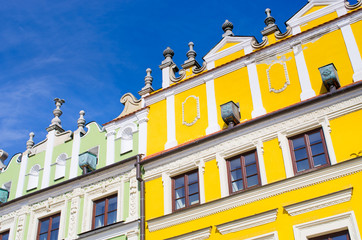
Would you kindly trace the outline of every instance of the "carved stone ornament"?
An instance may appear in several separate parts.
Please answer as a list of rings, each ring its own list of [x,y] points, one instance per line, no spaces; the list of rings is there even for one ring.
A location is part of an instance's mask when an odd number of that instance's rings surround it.
[[[266,71],[267,75],[268,82],[269,88],[269,92],[279,93],[285,90],[290,83],[287,67],[285,62],[273,62]],[[284,73],[286,80],[282,88],[276,89],[271,86],[271,80],[270,73],[269,73],[272,66],[276,64],[281,64],[283,66],[284,72]]]
[[[251,43],[251,46],[255,49],[259,49],[263,47],[268,44],[268,39],[265,35],[262,39],[263,41],[260,43],[258,43],[256,39],[253,39]]]
[[[170,68],[170,80],[174,83],[175,83],[185,78],[186,74],[186,70],[184,69],[182,69],[178,70],[178,68],[176,64],[173,64]],[[179,73],[179,77],[176,77],[175,73],[177,72]]]
[[[287,31],[285,33],[281,33],[279,30],[274,33],[275,36],[277,40],[283,39],[284,38],[290,35],[292,31],[292,28],[289,26],[286,27]]]
[[[141,100],[137,100],[131,93],[125,93],[120,100],[120,102],[124,105],[125,105],[124,109],[120,115],[117,117],[122,117],[138,110],[142,108],[142,105]]]
[[[193,95],[187,97],[183,103],[182,101],[182,124],[187,126],[191,126],[195,124],[200,117],[200,109],[199,98]],[[185,108],[184,106],[187,101],[190,98],[194,98],[196,101],[196,107],[197,113],[195,117],[192,122],[189,122],[185,121]]]

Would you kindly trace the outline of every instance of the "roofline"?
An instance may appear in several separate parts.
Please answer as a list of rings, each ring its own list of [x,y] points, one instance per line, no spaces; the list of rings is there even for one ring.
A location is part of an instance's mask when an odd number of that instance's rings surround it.
[[[111,123],[127,117],[131,116],[131,115],[143,110],[149,108],[149,106],[145,106],[147,107],[144,107],[128,114],[121,117],[118,117],[110,121],[103,124],[101,125],[104,126],[105,126]]]

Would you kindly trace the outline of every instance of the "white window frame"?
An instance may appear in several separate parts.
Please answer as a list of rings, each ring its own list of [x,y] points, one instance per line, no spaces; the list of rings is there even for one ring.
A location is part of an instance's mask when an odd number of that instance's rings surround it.
[[[282,151],[286,175],[287,178],[293,177],[295,174],[293,168],[293,164],[289,142],[289,138],[318,128],[322,128],[327,149],[330,162],[331,166],[337,163],[335,153],[332,142],[331,136],[330,134],[331,130],[329,121],[327,117],[324,117],[315,122],[311,123],[307,123],[306,125],[299,125],[292,128],[277,132],[278,137],[279,145]]]
[[[57,180],[61,178],[65,177],[66,159],[67,161],[68,157],[66,153],[61,153],[57,158],[55,164],[56,165],[55,170],[54,180]]]
[[[89,189],[85,189],[84,199],[83,222],[81,232],[86,232],[92,229],[93,209],[93,202],[111,195],[117,194],[117,222],[124,220],[123,218],[124,194],[124,179],[123,177],[118,181],[112,182],[110,183],[106,180],[96,186],[92,185]]]
[[[6,215],[5,215],[1,217],[0,224],[0,232],[2,233],[8,231],[9,231],[9,239],[14,239],[16,232],[17,231],[13,231],[17,229],[15,223],[15,216],[11,213]]]
[[[221,197],[225,197],[230,195],[229,189],[228,172],[226,161],[230,158],[234,156],[248,152],[254,150],[257,152],[258,161],[261,184],[262,186],[267,184],[267,180],[265,167],[264,158],[263,141],[259,140],[253,143],[248,143],[235,149],[228,149],[222,152],[216,154],[216,160],[218,165],[219,171],[220,181],[221,193]]]
[[[193,170],[198,169],[199,185],[199,190],[200,204],[206,203],[205,202],[205,191],[204,182],[205,160],[201,159],[185,166],[178,168],[172,169],[168,171],[162,173],[162,178],[164,194],[164,215],[166,215],[172,213],[172,190],[173,192],[172,185],[172,178],[178,175],[189,172]]]
[[[120,154],[124,154],[130,152],[134,150],[134,136],[133,136],[137,131],[137,125],[134,123],[128,123],[121,127],[117,133],[116,139],[121,139]]]
[[[351,240],[361,240],[355,215],[353,211],[333,216],[309,222],[296,225],[293,226],[295,240],[307,240],[312,237],[316,237],[331,233],[337,232],[345,230],[348,230]]]

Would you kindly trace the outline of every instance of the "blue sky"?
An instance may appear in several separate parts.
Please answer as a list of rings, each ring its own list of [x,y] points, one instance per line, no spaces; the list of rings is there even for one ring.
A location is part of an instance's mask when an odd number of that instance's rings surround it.
[[[161,71],[158,67],[163,59],[162,51],[169,45],[175,52],[174,60],[179,67],[186,59],[185,55],[188,50],[188,42],[194,41],[197,60],[202,64],[202,57],[221,40],[222,31],[221,26],[226,18],[234,24],[234,35],[255,36],[259,41],[262,36],[260,32],[264,27],[265,8],[271,8],[272,16],[276,18],[279,27],[284,33],[285,29],[284,22],[307,3],[307,0],[250,1],[240,0],[218,1],[176,1],[112,0],[96,1],[92,0],[36,1],[32,0],[22,1],[13,0],[1,2],[0,11],[0,147],[9,153],[9,160],[13,155],[26,149],[26,142],[32,130],[35,134],[35,143],[41,142],[46,136],[46,129],[53,117],[52,112],[55,106],[53,100],[56,96],[66,101],[62,108],[62,125],[65,130],[76,130],[80,110],[85,110],[87,122],[94,121],[102,124],[113,119],[121,113],[123,106],[119,101],[123,94],[131,92],[138,98],[138,92],[144,85],[145,68],[151,67],[154,79],[153,84],[154,89],[161,88]]]

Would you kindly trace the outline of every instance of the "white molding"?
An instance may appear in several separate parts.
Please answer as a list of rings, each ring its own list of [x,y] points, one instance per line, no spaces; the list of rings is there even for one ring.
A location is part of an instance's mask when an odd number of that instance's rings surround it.
[[[332,139],[330,134],[332,130],[331,129],[329,121],[327,117],[324,117],[322,121],[321,122],[321,126],[323,130],[325,140],[328,152],[328,154],[330,162],[332,165],[337,163],[337,161],[333,145]]]
[[[269,91],[270,92],[279,93],[284,91],[290,84],[290,83],[287,66],[285,62],[284,61],[280,61],[278,62],[274,62],[270,64],[268,69],[266,71],[268,81]],[[278,64],[282,65],[284,72],[284,73],[286,80],[284,84],[280,89],[276,89],[272,87],[271,80],[269,72],[272,66],[276,64]]]
[[[264,151],[263,142],[260,140],[259,140],[255,143],[258,160],[259,170],[260,173],[261,185],[266,185],[267,183],[266,171],[265,167],[264,156]]]
[[[227,197],[192,208],[186,209],[184,211],[178,212],[161,217],[149,220],[148,225],[150,232],[155,231],[191,221],[232,209],[241,206],[265,199],[285,193],[329,181],[346,176],[362,171],[362,157],[350,160],[315,171],[284,180],[273,184],[266,185],[244,192]]]
[[[215,93],[214,80],[213,76],[209,76],[211,77],[207,79],[205,79],[206,89],[207,102],[208,120],[208,126],[206,129],[206,135],[207,135],[220,130],[220,127],[218,123],[217,112],[216,100]]]
[[[275,230],[275,232],[265,234],[250,238],[246,239],[247,240],[276,240],[280,239],[278,238],[278,234]]]
[[[184,234],[178,236],[165,239],[166,240],[202,240],[207,239],[210,237],[211,233],[211,227],[206,227],[208,228],[205,228],[188,233]]]
[[[336,192],[315,198],[311,199],[301,202],[286,206],[284,206],[284,208],[288,213],[290,216],[294,216],[313,211],[323,208],[331,206],[350,201],[350,200],[352,196],[352,188],[351,188]]]
[[[148,118],[147,118],[149,111],[149,109],[148,108],[136,113],[136,115],[138,120],[139,128],[139,132],[138,153],[141,154],[146,154],[147,152],[147,134]]]
[[[253,118],[266,114],[266,110],[264,109],[261,94],[259,80],[257,71],[256,64],[255,62],[250,62],[252,63],[247,64],[247,68],[249,77],[249,82],[252,99],[253,107],[252,116]]]
[[[362,61],[359,49],[357,44],[351,27],[348,21],[346,22],[349,24],[340,25],[340,27],[343,37],[347,50],[348,54],[354,73],[353,77],[353,81],[356,82],[360,80],[362,80]]]
[[[278,209],[273,209],[275,210],[272,210],[243,218],[229,222],[218,225],[216,225],[217,230],[223,235],[230,233],[239,231],[259,226],[276,221]]]
[[[28,150],[21,155],[21,161],[20,165],[19,176],[17,186],[16,193],[15,197],[17,198],[23,195],[25,179],[26,171],[28,160]]]
[[[163,172],[162,174],[162,178],[164,197],[164,215],[166,215],[172,213],[172,193],[171,178],[169,174],[170,173]]]
[[[125,239],[130,240],[138,240],[139,233],[138,226],[138,222],[134,221],[135,222],[132,222],[120,225],[116,225],[110,228],[104,229],[97,229],[93,231],[85,236],[81,236],[80,239],[85,240],[93,240],[106,239],[110,239],[115,238],[120,236],[124,236],[128,237]]]
[[[293,168],[291,155],[290,153],[290,149],[287,137],[285,133],[283,132],[278,132],[278,137],[279,147],[281,148],[282,152],[285,170],[286,176],[286,178],[290,178],[290,177],[294,176],[294,172]]]
[[[342,0],[311,0],[310,2],[299,11],[289,20],[285,23],[288,25],[292,27],[300,26],[306,23],[331,13],[335,12],[342,7],[344,7],[344,1]],[[313,12],[307,15],[303,16],[306,13],[315,6],[322,6],[324,5],[328,5],[328,6]]]
[[[211,70],[211,69],[215,68],[215,61],[210,61],[212,62],[207,62],[207,70]]]
[[[165,149],[167,149],[173,147],[177,145],[176,135],[175,116],[175,97],[173,93],[171,91],[170,94],[166,97],[166,101],[167,125],[167,141],[165,145]]]
[[[229,196],[229,189],[228,185],[229,185],[228,181],[228,177],[226,161],[224,157],[222,157],[220,153],[217,153],[216,156],[217,165],[219,169],[220,184],[221,192],[221,198]]]
[[[72,148],[72,152],[70,165],[69,174],[69,179],[71,179],[77,177],[78,173],[79,165],[79,157],[80,149],[81,137],[81,133],[80,129],[76,129],[78,130],[74,131]],[[88,130],[89,132],[89,129]]]
[[[297,69],[300,84],[301,90],[300,98],[302,101],[312,97],[317,96],[316,95],[311,85],[311,83],[308,70],[303,52],[303,50],[301,45],[300,43],[293,46],[293,50],[295,58]]]
[[[182,103],[182,124],[187,126],[191,126],[195,124],[200,118],[200,108],[199,97],[193,96],[195,95],[189,95]],[[197,113],[193,121],[189,123],[190,122],[185,121],[185,112],[184,105],[187,101],[190,98],[194,98],[196,101],[196,109]]]
[[[361,240],[360,234],[358,228],[355,215],[353,211],[348,212],[317,220],[305,223],[300,224],[293,226],[295,240],[306,240],[311,237],[315,237],[330,233],[337,232],[343,230],[348,229],[349,234],[351,240]]]
[[[55,130],[53,130],[49,132],[47,136],[47,143],[45,155],[44,166],[44,170],[42,174],[42,178],[41,189],[45,188],[49,186],[50,178],[50,167],[52,160],[53,151],[54,147],[54,142],[56,137],[55,134]]]
[[[162,88],[166,88],[170,86],[170,68],[169,66],[162,69]]]
[[[106,146],[107,150],[106,155],[106,166],[113,164],[115,160],[115,134],[116,134],[114,130],[110,130],[112,131],[107,131],[106,135],[107,141]]]
[[[13,214],[10,214],[6,215],[0,216],[0,232],[10,231],[9,232],[9,238],[7,239],[14,239],[15,234],[17,229],[16,226],[16,221],[15,221],[16,216]]]
[[[136,220],[139,218],[139,196],[138,185],[138,181],[136,178],[136,172],[135,168],[131,170],[129,176],[128,176],[130,184],[129,185],[129,203],[128,212],[129,214],[126,220],[128,222]]]
[[[55,166],[55,171],[54,180],[56,180],[65,177],[66,164],[66,160],[68,157],[69,156],[65,153],[60,153],[56,159]]]

